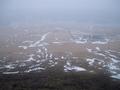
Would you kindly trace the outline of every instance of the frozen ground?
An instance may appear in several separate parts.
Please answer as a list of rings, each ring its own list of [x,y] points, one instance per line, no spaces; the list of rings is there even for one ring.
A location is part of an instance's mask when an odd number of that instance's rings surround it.
[[[89,32],[91,33],[81,31],[79,30],[69,30],[65,28],[61,27],[53,28],[49,28],[41,30],[40,28],[36,28],[36,30],[31,29],[27,28],[22,28],[22,30],[13,29],[13,33],[12,31],[8,36],[4,31],[3,35],[4,33],[3,39],[0,39],[1,40],[0,47],[0,73],[3,74],[18,74],[22,73],[41,72],[49,69],[58,68],[62,70],[67,73],[70,72],[83,72],[96,73],[101,72],[107,74],[109,74],[109,77],[117,79],[120,79],[120,41],[118,38],[117,40],[114,38],[119,37],[119,34],[116,34],[116,37],[113,37],[111,34],[107,33],[95,33]],[[10,31],[9,29],[8,32]]]

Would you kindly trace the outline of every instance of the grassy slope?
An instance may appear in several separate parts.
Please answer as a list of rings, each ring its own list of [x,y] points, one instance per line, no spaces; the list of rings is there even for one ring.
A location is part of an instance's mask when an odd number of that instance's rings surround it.
[[[74,73],[76,72],[65,73],[61,71],[48,70],[41,73],[35,73],[20,75],[0,75],[0,90],[120,90],[120,81],[110,79],[107,75],[99,74],[89,74],[84,72],[82,73]]]

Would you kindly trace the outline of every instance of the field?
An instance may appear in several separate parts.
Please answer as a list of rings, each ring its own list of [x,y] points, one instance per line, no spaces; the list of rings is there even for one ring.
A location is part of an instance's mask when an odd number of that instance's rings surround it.
[[[26,26],[22,25],[18,26],[1,27],[0,30],[0,90],[120,90],[120,28],[112,27],[108,27],[97,25],[91,25],[74,23],[68,24],[56,23],[48,24],[44,23],[39,25]]]

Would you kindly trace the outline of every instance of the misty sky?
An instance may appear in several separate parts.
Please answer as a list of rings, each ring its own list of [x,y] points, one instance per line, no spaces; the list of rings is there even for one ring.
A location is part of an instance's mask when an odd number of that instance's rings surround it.
[[[68,21],[72,21],[87,22],[104,23],[116,24],[120,24],[120,0],[0,0],[0,23],[3,24],[7,24],[15,22],[37,22],[45,20]]]

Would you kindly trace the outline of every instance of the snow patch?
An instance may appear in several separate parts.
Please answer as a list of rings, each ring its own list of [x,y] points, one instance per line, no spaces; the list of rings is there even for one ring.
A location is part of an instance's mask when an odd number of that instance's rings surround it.
[[[51,43],[57,44],[61,44],[63,42],[53,42]]]
[[[120,74],[116,74],[118,75],[112,75],[111,77],[116,79],[120,79]]]
[[[33,42],[34,41],[28,41],[30,40],[22,42],[23,43],[28,43],[29,44]]]
[[[64,70],[65,72],[72,71],[72,70],[77,72],[82,71],[86,71],[86,69],[81,67],[76,66],[72,66],[70,62],[67,61],[65,67],[64,65]]]
[[[117,56],[110,54],[109,55],[110,57],[117,58]]]
[[[37,53],[41,53],[42,52],[41,49],[38,49]]]
[[[32,55],[29,55],[29,58],[25,61],[35,61],[34,57],[33,59],[34,54],[30,54]]]
[[[17,46],[20,48],[27,49],[29,47],[25,46]]]
[[[75,41],[75,43],[79,44],[83,44],[87,43],[87,40],[83,40],[85,41]]]
[[[100,51],[100,48],[98,47],[96,47],[96,50]]]
[[[78,59],[80,57],[71,57],[74,59]]]
[[[24,63],[22,63],[18,66],[21,67],[25,67],[27,65]]]
[[[3,72],[3,74],[18,74],[20,72],[18,71],[14,72]]]
[[[29,46],[30,47],[42,46],[41,45],[40,43],[46,39],[46,37],[49,33],[49,32],[45,34],[41,37],[42,38]],[[43,47],[43,44],[42,45]]]
[[[47,33],[42,36],[40,41],[42,41],[46,39],[46,36],[51,32],[49,32]]]
[[[73,70],[77,72],[82,71],[86,71],[86,69],[81,67],[75,66],[69,66],[65,65],[64,68],[65,73],[66,72],[71,71]]]
[[[92,49],[87,48],[87,50],[90,54],[92,51]]]
[[[93,44],[107,44],[108,42],[96,41],[94,42],[91,43]]]
[[[94,53],[97,55],[105,57],[107,56],[101,53]]]
[[[88,61],[89,65],[93,65],[94,61],[95,63],[95,58],[91,59],[90,60],[89,58],[85,60]]]
[[[111,59],[113,63],[117,63],[120,62],[120,61],[113,58],[109,58]]]
[[[14,69],[15,67],[14,68],[13,64],[8,64],[10,65],[6,65],[3,67],[10,69]]]
[[[45,68],[38,67],[36,68],[31,69],[24,71],[24,72],[28,73],[34,71],[41,70],[45,70]]]

